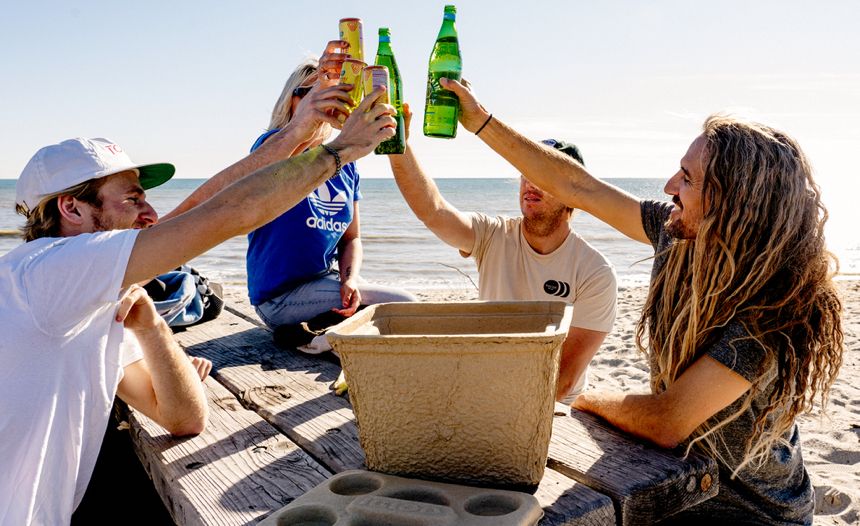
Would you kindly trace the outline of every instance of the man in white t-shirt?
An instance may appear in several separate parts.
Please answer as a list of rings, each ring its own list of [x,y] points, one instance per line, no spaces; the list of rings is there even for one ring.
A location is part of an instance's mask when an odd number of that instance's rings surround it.
[[[347,111],[347,87],[317,87],[313,90],[334,93],[321,107],[314,96],[296,111],[295,125],[275,135],[262,148],[226,169],[242,175],[237,182],[188,213],[155,225],[155,212],[145,199],[145,190],[171,178],[175,168],[170,164],[135,165],[117,144],[105,139],[74,139],[40,149],[24,169],[16,185],[16,208],[28,218],[24,231],[26,242],[0,258],[0,524],[66,524],[82,497],[91,476],[115,394],[177,436],[200,433],[207,421],[207,404],[197,372],[139,284],[180,265],[221,242],[273,220],[339,171],[341,165],[362,157],[395,132],[392,106],[374,103],[383,89],[371,93],[343,124],[341,134],[332,142],[288,159],[295,148],[316,136],[320,126],[339,122],[328,110]]]
[[[423,171],[409,145],[403,155],[389,156],[393,173],[402,194],[417,217],[441,240],[460,250],[461,255],[475,258],[479,274],[479,298],[483,300],[562,300],[574,304],[573,320],[562,350],[556,399],[569,403],[587,387],[587,366],[611,328],[615,318],[617,289],[614,269],[607,259],[572,230],[570,223],[573,210],[521,177],[519,190],[521,218],[492,217],[479,213],[463,213],[443,198],[435,184]],[[545,145],[559,150],[582,162],[581,156],[576,146],[553,140],[546,140]],[[407,130],[411,117],[410,109],[405,105]]]

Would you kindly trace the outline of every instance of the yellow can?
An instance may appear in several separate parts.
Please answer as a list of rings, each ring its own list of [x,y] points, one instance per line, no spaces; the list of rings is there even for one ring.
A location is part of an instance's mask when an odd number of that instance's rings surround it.
[[[340,39],[347,41],[350,45],[347,51],[351,58],[364,61],[363,45],[362,22],[360,18],[344,18],[339,20],[339,31]]]
[[[340,84],[352,84],[353,88],[349,92],[354,107],[358,105],[363,97],[362,80],[362,72],[366,65],[363,61],[351,58],[344,60],[341,71],[340,80]]]
[[[366,66],[362,73],[364,96],[369,95],[377,86],[386,86],[386,93],[376,101],[389,104],[389,74],[387,66]]]

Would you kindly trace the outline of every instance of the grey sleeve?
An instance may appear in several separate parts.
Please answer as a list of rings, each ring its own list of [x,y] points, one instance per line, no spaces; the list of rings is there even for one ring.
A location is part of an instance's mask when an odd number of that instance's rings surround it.
[[[751,382],[764,373],[766,368],[767,354],[764,348],[752,338],[740,322],[734,321],[728,324],[718,342],[707,350],[706,354]]]
[[[652,245],[656,251],[661,234],[665,232],[664,225],[668,218],[673,206],[671,203],[653,200],[642,200],[640,206],[641,218],[644,230]]]

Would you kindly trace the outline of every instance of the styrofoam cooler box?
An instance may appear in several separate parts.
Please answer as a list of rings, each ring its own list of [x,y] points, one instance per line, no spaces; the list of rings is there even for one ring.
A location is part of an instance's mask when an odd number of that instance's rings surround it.
[[[328,339],[342,360],[368,469],[389,473],[462,482],[535,487],[543,476],[551,433],[555,392],[561,347],[571,321],[572,307],[562,302],[514,302],[389,303],[369,307],[329,331]]]
[[[518,492],[470,487],[411,479],[359,470],[351,470],[335,475],[260,522],[258,526],[377,526],[381,525],[392,526],[534,526],[544,513],[534,496]]]

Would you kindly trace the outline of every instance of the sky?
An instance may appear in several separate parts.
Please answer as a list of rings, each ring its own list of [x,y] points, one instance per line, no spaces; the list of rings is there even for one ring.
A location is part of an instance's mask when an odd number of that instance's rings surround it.
[[[582,0],[515,2],[466,0],[456,3],[464,76],[471,82],[480,101],[500,119],[533,139],[552,137],[578,143],[590,171],[600,177],[670,177],[707,115],[725,110],[781,128],[797,138],[811,160],[832,214],[841,225],[856,224],[860,217],[854,202],[860,190],[855,154],[860,148],[860,1],[586,1]],[[177,177],[206,178],[243,156],[265,125],[286,78],[301,59],[321,53],[327,41],[336,37],[340,17],[362,17],[366,55],[375,56],[378,26],[390,26],[394,51],[403,79],[406,100],[421,118],[429,54],[440,25],[445,2],[366,1],[360,2],[263,1],[31,2],[5,4],[0,19],[0,178],[15,178],[39,147],[75,136],[107,137],[119,143],[136,162],[172,162],[178,167]],[[424,138],[416,122],[411,145],[432,177],[505,177],[517,175],[510,166],[462,128],[454,140]],[[362,177],[391,177],[385,157],[371,156],[358,162]],[[840,238],[854,235],[843,227]]]

